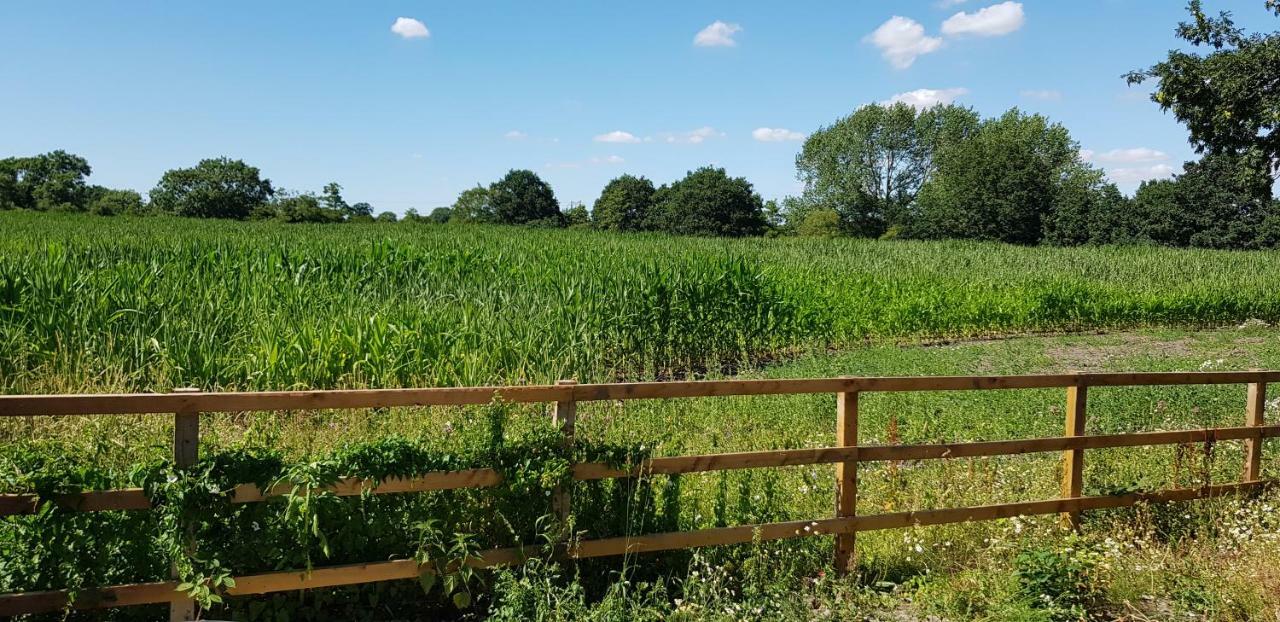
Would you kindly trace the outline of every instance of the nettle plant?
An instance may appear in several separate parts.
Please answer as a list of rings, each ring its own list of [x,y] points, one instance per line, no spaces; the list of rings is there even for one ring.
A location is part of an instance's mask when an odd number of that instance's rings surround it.
[[[175,570],[182,590],[204,610],[255,618],[300,619],[325,617],[344,605],[354,614],[378,607],[406,610],[468,609],[486,594],[486,578],[473,564],[485,549],[527,545],[532,556],[551,556],[567,535],[606,537],[640,529],[671,529],[678,517],[678,484],[664,478],[573,483],[571,465],[576,462],[605,462],[620,468],[645,458],[633,447],[582,441],[567,447],[561,432],[546,419],[513,434],[508,431],[510,406],[496,402],[480,409],[479,423],[446,450],[437,442],[396,436],[344,446],[322,458],[288,464],[278,450],[246,448],[215,453],[184,469],[165,461],[139,465],[123,476],[80,464],[49,447],[33,448],[0,459],[1,482],[10,490],[35,491],[45,499],[35,515],[11,517],[0,522],[0,549],[30,551],[29,556],[0,555],[0,592],[69,588],[75,590],[124,582],[164,580]],[[422,564],[421,589],[438,598],[423,600],[401,593],[405,586],[368,585],[317,591],[310,597],[325,608],[281,595],[225,599],[240,574],[409,557]],[[339,497],[326,488],[344,477],[362,478],[375,485],[389,478],[482,467],[495,468],[504,478],[497,487],[417,493]],[[74,512],[52,502],[54,494],[118,487],[123,484],[142,485],[154,508],[147,512]],[[570,485],[582,510],[565,525],[552,516],[552,490]],[[231,503],[234,487],[247,483],[286,491],[261,503]],[[123,609],[113,616],[144,615]]]

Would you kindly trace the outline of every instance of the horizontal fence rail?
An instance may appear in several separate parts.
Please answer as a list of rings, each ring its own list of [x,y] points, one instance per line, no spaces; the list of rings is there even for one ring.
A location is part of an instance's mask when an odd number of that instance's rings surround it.
[[[0,396],[0,417],[167,413],[175,418],[174,462],[182,467],[197,461],[200,413],[488,404],[495,399],[519,403],[555,403],[554,419],[571,445],[578,401],[588,401],[833,393],[838,396],[836,447],[650,458],[623,470],[601,463],[573,464],[572,477],[579,481],[742,469],[827,464],[837,466],[835,517],[558,543],[541,547],[491,549],[467,565],[489,567],[517,564],[534,555],[552,554],[578,559],[812,536],[836,536],[836,568],[843,572],[856,567],[855,538],[857,532],[1059,513],[1065,525],[1076,528],[1080,511],[1207,498],[1265,489],[1278,482],[1260,479],[1262,441],[1280,436],[1280,425],[1264,424],[1266,384],[1280,379],[1278,371],[1103,373],[1002,376],[877,377],[593,384],[560,383],[556,385],[279,392],[204,393],[187,390],[166,394]],[[1066,388],[1066,435],[1059,437],[909,445],[864,445],[857,442],[857,405],[861,392],[943,391]],[[1063,452],[1063,495],[1056,499],[869,515],[856,515],[858,463],[1019,455],[1039,452]],[[1089,387],[1104,387],[1247,384],[1244,426],[1099,435],[1083,434]],[[1116,495],[1082,496],[1083,451],[1093,449],[1206,443],[1244,441],[1246,458],[1241,482]],[[73,597],[69,590],[0,594],[0,616],[75,608],[95,608],[170,603],[172,619],[193,619],[195,608],[172,580],[79,590]],[[407,559],[240,576],[226,594],[236,596],[414,578],[432,569]],[[322,490],[341,496],[408,493],[497,486],[503,475],[490,467],[373,481],[348,477]],[[147,510],[152,504],[141,488],[66,493],[43,499],[37,494],[0,494],[0,516],[33,513],[46,501],[71,511]],[[293,492],[293,485],[279,484],[265,488],[241,483],[229,495],[231,503],[256,503]],[[555,513],[564,519],[572,502],[567,490],[555,493]]]

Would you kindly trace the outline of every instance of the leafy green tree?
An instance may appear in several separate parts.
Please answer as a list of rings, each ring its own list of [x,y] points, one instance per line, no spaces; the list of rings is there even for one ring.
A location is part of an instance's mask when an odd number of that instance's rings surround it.
[[[357,202],[357,203],[349,205],[345,211],[346,216],[349,218],[371,217],[373,215],[374,209],[372,205],[366,202]],[[382,212],[386,214],[390,212]]]
[[[1169,246],[1187,246],[1196,228],[1190,214],[1184,212],[1181,203],[1179,183],[1172,179],[1143,181],[1133,197],[1132,205],[1135,219],[1139,224],[1138,240]]]
[[[591,226],[591,215],[584,204],[580,202],[571,202],[569,206],[564,212],[564,221],[566,225],[572,228],[586,228]]]
[[[462,223],[490,223],[497,222],[497,216],[491,200],[490,190],[478,185],[475,187],[462,192],[450,210],[450,221]]]
[[[901,102],[891,105],[869,104],[810,135],[796,159],[798,174],[805,184],[804,198],[816,208],[837,210],[849,235],[880,237],[892,224],[901,222],[922,187],[934,172],[936,155],[939,150],[972,134],[978,125],[978,117],[972,110],[957,106],[938,106],[919,111]]]
[[[323,187],[320,198],[321,205],[330,210],[350,215],[351,207],[345,200],[342,195],[342,186],[336,182],[330,182]],[[365,215],[371,214],[371,210]]]
[[[841,235],[841,221],[840,216],[834,209],[826,208],[819,208],[810,211],[796,227],[796,234],[803,237],[812,237],[833,238]]]
[[[91,186],[88,191],[89,196],[87,209],[91,213],[101,215],[142,215],[148,212],[140,194],[136,191],[120,189],[112,189],[99,186]]]
[[[497,222],[503,224],[530,224],[546,226],[564,226],[564,217],[560,210],[559,204],[550,186],[532,171],[512,169],[501,179],[489,186],[489,199]]]
[[[652,207],[655,188],[652,182],[644,177],[637,177],[627,174],[611,180],[605,187],[593,205],[592,216],[596,228],[604,230],[621,231],[636,231],[642,229]]]
[[[998,118],[983,121],[971,137],[947,146],[935,154],[936,172],[920,192],[915,215],[906,232],[911,237],[934,238],[961,238],[1035,244],[1042,240],[1046,218],[1052,213],[1061,180],[1075,167],[1081,166],[1077,146],[1065,128],[1039,115],[1027,115],[1014,108]]]
[[[1044,220],[1044,243],[1066,246],[1093,244],[1134,243],[1137,233],[1130,202],[1114,184],[1107,182],[1102,172],[1089,166],[1078,163],[1067,167],[1054,193],[1051,210]]]
[[[260,178],[260,170],[241,161],[222,157],[202,160],[194,168],[168,170],[150,194],[152,205],[161,212],[182,216],[212,218],[245,219],[257,208],[265,204],[276,193],[269,179]]]
[[[287,223],[340,223],[344,221],[345,214],[339,210],[328,207],[323,199],[307,193],[294,195],[282,191],[275,201],[264,205],[254,211],[252,215],[252,219],[273,219]]]
[[[79,211],[86,208],[88,197],[86,179],[91,173],[91,168],[85,158],[60,150],[28,157],[14,157],[0,160],[0,208],[8,209],[59,210]]]
[[[1278,213],[1276,202],[1268,198],[1271,182],[1269,175],[1243,162],[1247,157],[1224,154],[1209,154],[1199,161],[1185,163],[1184,172],[1173,179],[1144,182],[1135,194],[1132,211],[1137,222],[1138,239],[1169,246],[1229,249],[1248,249],[1274,246]]]
[[[439,224],[447,223],[451,219],[452,211],[450,207],[437,207],[431,211],[427,218],[431,222]]]
[[[1280,171],[1280,62],[1280,32],[1247,34],[1235,25],[1229,12],[1222,12],[1216,17],[1206,16],[1200,0],[1193,0],[1187,5],[1192,21],[1179,23],[1176,35],[1194,46],[1213,48],[1205,55],[1172,49],[1164,60],[1147,69],[1130,72],[1126,77],[1130,85],[1152,79],[1157,83],[1151,99],[1189,128],[1191,145],[1200,153],[1244,156],[1241,164],[1272,175]],[[1267,0],[1265,6],[1280,17],[1280,0]]]
[[[689,172],[684,178],[669,185],[664,185],[655,192],[653,209],[646,228],[682,235],[724,236],[733,237],[763,235],[765,228],[762,199],[745,178],[730,178],[723,169],[708,166]]]
[[[393,223],[397,222],[397,217],[395,213],[388,211],[380,212],[375,219],[376,222],[383,223]]]

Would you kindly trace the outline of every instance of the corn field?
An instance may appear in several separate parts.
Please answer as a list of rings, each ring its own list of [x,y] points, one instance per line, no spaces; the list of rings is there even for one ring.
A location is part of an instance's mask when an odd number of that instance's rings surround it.
[[[1168,325],[1214,325],[1251,319],[1280,320],[1280,256],[1265,252],[1221,252],[1142,248],[1026,248],[980,243],[778,239],[728,240],[408,223],[335,227],[0,212],[0,391],[105,390],[162,390],[177,386],[258,389],[477,384],[493,382],[542,382],[572,377],[585,381],[718,374],[811,349],[848,346],[871,340],[962,337],[1002,333]]]

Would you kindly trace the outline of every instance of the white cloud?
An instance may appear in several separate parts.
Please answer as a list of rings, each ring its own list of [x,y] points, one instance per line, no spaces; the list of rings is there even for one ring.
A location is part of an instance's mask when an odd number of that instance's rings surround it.
[[[742,30],[740,25],[727,23],[717,20],[697,33],[692,41],[695,46],[708,47],[735,47],[738,43],[733,39],[734,35]]]
[[[1161,163],[1148,166],[1132,167],[1108,168],[1106,172],[1109,178],[1116,183],[1125,184],[1130,184],[1153,179],[1160,179],[1167,178],[1173,175],[1176,169],[1167,164]]]
[[[753,130],[752,135],[755,140],[763,142],[797,141],[805,139],[805,134],[782,128],[775,128],[761,127]]]
[[[517,141],[526,139],[528,136],[527,134],[521,131],[517,130],[512,130],[507,132],[503,135],[505,139],[510,140]]]
[[[594,142],[615,143],[639,143],[641,140],[629,132],[618,130],[599,135],[593,138]]]
[[[1092,161],[1121,164],[1145,163],[1163,161],[1169,159],[1169,155],[1161,151],[1145,147],[1114,149],[1104,152],[1096,152],[1092,150],[1081,150],[1081,157],[1086,161]]]
[[[958,87],[945,89],[919,89],[897,94],[882,102],[883,105],[890,105],[896,103],[904,103],[919,109],[924,109],[940,104],[950,104],[958,97],[965,95],[970,91],[966,88]]]
[[[941,27],[943,34],[950,36],[966,35],[985,36],[995,36],[1004,35],[1017,30],[1024,24],[1025,20],[1022,4],[1018,2],[1008,1],[983,8],[973,13],[959,12],[944,21]]]
[[[1062,99],[1062,94],[1060,91],[1048,89],[1034,89],[1030,90],[1024,90],[1020,92],[1021,96],[1026,98],[1043,100],[1048,101],[1056,101]]]
[[[935,3],[938,8],[944,9],[963,4],[968,0],[939,0]]]
[[[389,30],[405,39],[420,38],[426,38],[431,35],[424,23],[416,19],[407,17],[398,17]]]
[[[896,69],[905,69],[911,66],[917,57],[937,50],[942,44],[942,38],[926,36],[922,25],[911,19],[899,16],[893,16],[864,39],[880,49],[883,57]]]
[[[544,168],[553,169],[580,169],[588,165],[617,165],[626,162],[623,158],[617,155],[611,155],[603,157],[592,157],[585,160],[564,162],[549,162],[544,165]]]
[[[695,144],[700,144],[709,139],[724,137],[724,133],[716,130],[708,125],[688,132],[678,133],[666,132],[658,135],[664,142],[674,144],[678,143]]]

